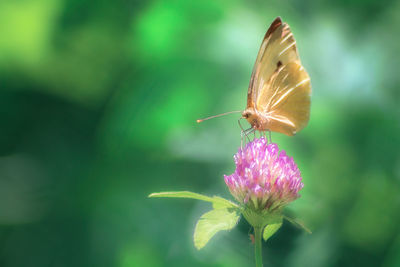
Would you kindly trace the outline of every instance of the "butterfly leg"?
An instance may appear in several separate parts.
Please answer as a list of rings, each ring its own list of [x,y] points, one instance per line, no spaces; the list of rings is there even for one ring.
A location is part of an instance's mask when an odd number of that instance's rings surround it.
[[[246,137],[250,143],[250,140],[248,136],[248,133],[252,131],[248,131],[254,128],[250,128],[245,130],[242,126],[240,122],[241,119],[243,119],[243,118],[239,118],[238,121],[239,126],[241,130],[241,149],[243,146],[243,139],[244,137],[244,142],[246,145]]]
[[[256,133],[255,135],[256,130],[252,127],[249,128],[244,131],[244,133],[249,143],[250,141],[251,143],[251,140],[249,136],[251,133],[254,133],[254,138],[256,138]]]
[[[249,136],[254,130],[253,128],[249,128],[245,130],[244,130],[241,135],[242,137],[242,144],[243,142],[243,138],[244,140],[244,145],[245,145],[249,142],[251,142],[251,140]]]
[[[243,118],[239,118],[238,121],[239,126],[241,130],[241,149],[243,146],[243,136],[244,130],[240,122],[240,120]]]
[[[271,132],[272,131],[268,130],[269,136],[269,140],[271,144],[272,142],[272,137]]]

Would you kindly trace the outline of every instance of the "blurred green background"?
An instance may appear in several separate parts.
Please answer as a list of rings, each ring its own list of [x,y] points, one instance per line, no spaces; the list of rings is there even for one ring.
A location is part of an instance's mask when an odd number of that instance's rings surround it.
[[[237,124],[238,114],[199,124],[194,123],[197,118],[232,110],[244,109],[249,78],[263,35],[274,18],[278,15],[292,27],[304,65],[310,74],[313,88],[311,119],[308,127],[293,138],[273,133],[273,140],[294,157],[302,173],[305,186],[300,199],[289,206],[290,211],[314,231],[309,235],[287,223],[264,246],[264,266],[400,266],[400,93],[399,56],[400,2],[368,0],[296,1],[151,0],[147,1],[123,0],[105,1],[77,0],[1,0],[0,8],[0,266],[254,266],[253,249],[249,237],[250,227],[243,219],[233,231],[220,233],[201,252],[194,249],[192,236],[196,220],[210,208],[209,204],[180,199],[147,199],[148,193],[172,190],[187,190],[230,198],[222,176],[234,171],[233,155],[240,145],[240,130]]]

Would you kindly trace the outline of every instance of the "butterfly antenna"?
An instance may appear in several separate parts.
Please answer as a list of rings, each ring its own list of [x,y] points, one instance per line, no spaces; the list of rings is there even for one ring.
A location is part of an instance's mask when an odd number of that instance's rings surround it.
[[[212,119],[214,118],[223,116],[234,113],[239,113],[243,111],[240,110],[238,111],[233,111],[227,112],[220,114],[212,116],[206,118],[200,119],[197,120],[197,123],[200,123],[206,120]]]

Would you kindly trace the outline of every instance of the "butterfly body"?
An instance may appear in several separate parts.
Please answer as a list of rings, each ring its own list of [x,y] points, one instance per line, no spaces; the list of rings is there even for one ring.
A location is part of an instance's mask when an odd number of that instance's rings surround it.
[[[256,131],[270,131],[279,132],[291,136],[295,134],[307,125],[309,118],[311,88],[310,83],[310,79],[307,73],[300,63],[295,40],[289,26],[278,17],[273,22],[265,35],[254,66],[248,90],[247,101],[247,107],[242,113],[242,117],[246,119]]]
[[[281,18],[277,17],[272,23],[265,35],[260,48],[252,73],[248,89],[247,98],[247,105],[245,111],[232,111],[202,119],[196,120],[199,122],[233,113],[242,112],[242,118],[245,118],[251,125],[254,130],[279,132],[290,136],[294,135],[305,127],[309,121],[311,88],[309,76],[301,64],[296,45],[296,42],[288,25],[282,22]]]

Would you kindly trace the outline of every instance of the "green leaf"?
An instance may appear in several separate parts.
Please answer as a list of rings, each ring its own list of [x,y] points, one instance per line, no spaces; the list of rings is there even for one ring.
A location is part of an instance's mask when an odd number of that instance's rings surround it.
[[[239,209],[233,209],[226,208],[222,209],[214,209],[202,215],[198,221],[195,228],[194,235],[194,244],[197,249],[203,248],[213,236],[217,233],[222,230],[229,230],[233,228],[237,223],[240,217]]]
[[[200,200],[210,202],[213,204],[213,208],[215,209],[228,208],[238,208],[238,205],[230,201],[220,197],[216,196],[210,197],[196,193],[195,193],[188,191],[177,191],[175,192],[167,192],[153,193],[149,195],[150,198],[157,197],[179,198],[187,198]]]
[[[172,192],[167,192],[153,193],[149,195],[150,198],[155,197],[160,197],[179,198],[188,198],[201,200],[205,201],[212,202],[212,198],[210,197],[188,191],[174,191]]]
[[[276,223],[267,225],[264,229],[263,234],[263,239],[266,241],[274,234],[276,233],[278,229],[282,226],[282,220],[280,223]]]
[[[177,192],[163,192],[150,194],[149,197],[186,198],[194,199],[211,202],[213,206],[213,210],[202,215],[198,222],[197,222],[194,234],[194,243],[196,248],[199,249],[203,248],[216,233],[222,230],[230,230],[236,225],[240,217],[240,207],[233,202],[217,196],[210,197],[187,191],[179,191]]]
[[[215,196],[213,196],[212,199],[213,207],[214,209],[229,208],[233,208],[238,209],[239,207],[238,205],[228,200],[221,197]]]
[[[289,216],[284,215],[284,218],[295,226],[302,229],[308,233],[309,234],[311,234],[312,233],[310,229],[305,226],[300,220],[288,217]]]

